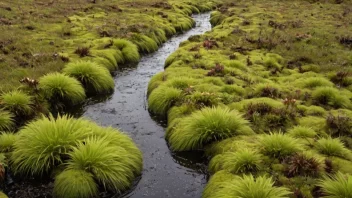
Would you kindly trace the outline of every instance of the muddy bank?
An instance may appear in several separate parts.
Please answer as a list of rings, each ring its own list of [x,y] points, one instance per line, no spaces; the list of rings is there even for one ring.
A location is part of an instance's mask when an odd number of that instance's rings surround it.
[[[151,117],[147,109],[146,91],[148,83],[151,77],[157,73],[163,70],[165,61],[168,56],[177,49],[180,43],[193,35],[202,34],[212,28],[209,22],[210,13],[193,16],[197,24],[195,28],[181,35],[174,37],[165,43],[157,52],[143,57],[138,65],[132,68],[122,68],[115,77],[115,82],[116,86],[114,94],[102,102],[89,101],[84,108],[80,110],[80,114],[104,126],[112,126],[121,129],[130,135],[138,145],[142,151],[144,156],[144,170],[140,181],[130,193],[124,196],[133,198],[148,197],[158,198],[169,197],[200,197],[206,180],[204,159],[202,153],[171,153],[164,138],[165,131],[165,127],[164,123]]]

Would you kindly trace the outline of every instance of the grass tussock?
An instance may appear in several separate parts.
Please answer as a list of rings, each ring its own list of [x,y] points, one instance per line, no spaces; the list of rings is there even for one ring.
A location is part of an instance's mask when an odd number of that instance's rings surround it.
[[[88,92],[101,93],[105,93],[110,92],[113,90],[114,86],[114,81],[112,77],[107,69],[93,62],[89,61],[78,61],[80,62],[70,63],[64,68],[63,73],[76,78],[77,79],[82,83]]]
[[[344,144],[342,143],[340,139],[327,138],[323,138],[321,139],[320,139],[316,142],[315,147],[320,153],[329,156],[334,156],[348,159],[352,159],[352,152],[346,148]]]
[[[313,91],[312,95],[313,101],[317,104],[326,105],[331,106],[337,108],[351,108],[351,103],[349,99],[346,96],[342,95],[341,94],[336,88],[328,87],[320,87]]]
[[[4,132],[0,133],[0,152],[3,153],[11,152],[13,150],[13,146],[14,144],[17,140],[17,135],[13,133],[7,132]]]
[[[7,131],[11,130],[14,125],[14,115],[9,112],[2,109],[0,109],[0,131]]]
[[[173,130],[168,137],[169,144],[172,150],[179,151],[199,149],[203,148],[205,145],[228,138],[238,135],[248,134],[252,134],[254,133],[249,126],[249,122],[243,118],[241,114],[236,111],[232,111],[227,108],[214,107],[212,108],[205,108],[199,111],[194,112],[189,116],[181,120],[181,121]]]
[[[215,174],[210,180],[208,185],[203,193],[202,198],[224,198],[231,197],[254,198],[287,198],[291,193],[287,188],[274,186],[274,182],[272,178],[261,176],[255,178],[253,175],[233,176],[229,173],[221,171]]]
[[[54,184],[54,189],[53,194],[57,197],[61,198],[65,197],[70,198],[81,198],[94,197],[98,195],[98,187],[93,178],[93,175],[83,170],[66,170],[62,172],[56,177]]]
[[[352,176],[350,175],[345,175],[340,172],[339,172],[335,175],[330,176],[326,176],[320,181],[319,185],[323,190],[323,191],[326,196],[324,197],[333,198],[352,197]]]
[[[262,148],[262,153],[269,156],[282,159],[286,157],[294,154],[302,149],[302,147],[295,138],[279,133],[271,133],[273,134],[265,135],[263,136],[260,142],[260,144]]]
[[[43,93],[45,98],[46,98],[52,103],[63,102],[71,104],[77,104],[83,102],[86,96],[85,93],[84,89],[81,83],[77,80],[76,79],[63,74],[57,73],[52,73],[44,76],[39,79],[39,88]]]
[[[151,92],[148,99],[148,107],[151,112],[161,116],[166,116],[167,113],[170,108],[180,99],[182,92],[181,90],[175,88],[171,88],[163,86],[163,87],[157,89]]]
[[[244,149],[234,152],[227,152],[223,154],[218,155],[213,158],[212,159],[209,164],[209,170],[213,173],[221,170],[225,170],[231,172],[229,173],[238,174],[255,173],[260,170],[262,161],[262,156],[256,152],[251,150],[245,149]]]
[[[293,128],[288,131],[288,135],[289,135],[295,138],[314,138],[317,134],[314,130],[308,127],[302,126],[297,126]]]
[[[33,112],[33,106],[34,102],[33,101],[33,97],[21,91],[15,90],[10,92],[5,93],[0,96],[0,106],[17,116],[28,116],[32,114]]]
[[[14,145],[14,150],[11,157],[14,171],[18,173],[36,175],[50,172],[56,165],[63,163],[65,158],[75,145],[89,135],[90,123],[81,119],[76,120],[72,119],[67,116],[60,116],[55,119],[52,115],[48,118],[43,117],[43,118],[30,123],[18,132],[18,139]]]

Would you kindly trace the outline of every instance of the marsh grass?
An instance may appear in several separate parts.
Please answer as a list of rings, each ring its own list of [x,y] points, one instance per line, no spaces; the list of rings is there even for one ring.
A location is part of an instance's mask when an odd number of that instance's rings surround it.
[[[330,138],[322,138],[317,141],[315,145],[315,148],[321,153],[328,156],[334,156],[343,158],[348,159],[352,159],[352,152],[346,148],[344,144],[339,140],[341,139],[334,138],[336,139]]]
[[[313,91],[312,95],[313,101],[317,104],[326,105],[331,106],[335,108],[351,108],[351,103],[349,99],[346,96],[342,95],[341,94],[337,89],[330,87],[320,87]]]
[[[182,92],[181,90],[174,88],[163,86],[151,92],[148,99],[148,109],[152,112],[160,116],[166,116],[168,111],[172,106],[176,104],[176,102],[180,99]]]
[[[7,111],[2,109],[0,109],[0,130],[3,131],[8,131],[12,129],[15,123],[14,122],[14,115]]]
[[[4,132],[0,133],[0,151],[1,153],[5,153],[13,151],[13,148],[14,144],[17,140],[17,135],[13,133],[7,132]]]
[[[287,134],[295,138],[313,138],[318,134],[312,129],[307,127],[301,126],[297,126],[293,128],[288,130]]]
[[[85,93],[84,89],[81,83],[77,80],[76,79],[63,74],[57,73],[52,73],[44,76],[39,79],[39,88],[43,93],[45,98],[48,99],[51,104],[54,104],[58,102],[62,102],[70,104],[77,104],[83,102],[86,96]]]
[[[98,195],[98,187],[94,180],[93,175],[83,170],[77,170],[71,169],[73,170],[66,170],[62,172],[55,178],[53,194],[57,197],[62,198],[83,198],[94,197]]]
[[[352,176],[348,175],[345,175],[340,172],[339,171],[336,175],[326,176],[325,176],[323,180],[320,180],[319,186],[322,187],[323,191],[324,192],[326,196],[324,197],[332,198],[351,197],[352,197]]]
[[[66,116],[59,116],[55,119],[52,115],[48,118],[44,117],[27,125],[19,131],[17,140],[14,144],[14,151],[12,152],[11,159],[13,165],[13,169],[16,173],[34,175],[40,175],[44,173],[48,173],[59,164],[63,163],[68,154],[77,143],[89,135],[92,123],[81,119],[76,120]]]
[[[114,87],[114,81],[112,77],[107,69],[101,66],[96,63],[89,61],[78,61],[80,62],[70,63],[63,68],[63,73],[76,78],[77,79],[84,85],[87,91],[87,92],[100,93],[107,93],[112,91]]]
[[[11,112],[18,117],[23,117],[21,116],[27,117],[34,113],[33,110],[34,101],[33,103],[33,97],[23,92],[18,90],[15,90],[10,92],[5,93],[0,96],[0,105],[5,109]]]
[[[262,147],[262,153],[271,157],[282,159],[286,157],[294,154],[297,152],[302,150],[302,146],[298,141],[298,140],[287,135],[285,135],[281,133],[271,133],[271,134],[263,136],[260,142],[260,146]]]
[[[223,172],[217,172],[210,180],[208,185],[203,193],[202,198],[226,198],[230,196],[236,197],[249,198],[287,198],[291,193],[287,188],[274,186],[274,182],[272,178],[263,176],[253,177],[253,175],[233,176],[229,173]]]
[[[168,138],[169,143],[172,150],[179,151],[201,149],[208,144],[228,138],[238,135],[246,135],[254,133],[250,127],[248,121],[243,118],[241,114],[236,111],[231,111],[227,108],[217,107],[211,108],[203,108],[202,110],[194,112],[189,116],[181,120],[180,122],[174,129],[167,138]]]
[[[216,172],[220,170],[225,170],[230,172],[234,174],[243,174],[250,173],[254,174],[261,169],[262,161],[262,156],[256,152],[252,150],[244,149],[243,149],[233,152],[226,152],[223,154],[218,155],[213,158],[212,159],[209,164],[209,168],[210,172]]]

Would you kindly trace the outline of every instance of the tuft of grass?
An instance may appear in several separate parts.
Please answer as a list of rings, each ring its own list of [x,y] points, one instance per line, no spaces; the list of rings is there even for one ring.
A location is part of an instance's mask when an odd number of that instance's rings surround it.
[[[260,168],[262,156],[254,151],[246,149],[244,149],[234,152],[227,152],[223,154],[218,155],[213,158],[212,159],[209,164],[209,170],[212,172],[216,172],[220,170],[226,170],[230,172],[235,174],[248,173],[253,173],[257,172]]]
[[[159,87],[151,92],[148,99],[148,107],[150,111],[158,115],[165,116],[170,108],[180,99],[182,92],[181,90],[175,88],[171,88],[164,86],[163,87]]]
[[[0,109],[0,131],[7,131],[11,130],[14,125],[14,115],[7,111]]]
[[[132,35],[131,40],[133,43],[137,45],[140,52],[145,53],[151,53],[157,50],[158,48],[158,44],[151,38],[145,35],[135,33],[135,34]]]
[[[325,176],[323,180],[320,180],[319,186],[322,187],[323,191],[327,198],[343,198],[352,197],[352,176],[350,175],[345,175],[340,172],[339,172],[335,175],[330,177],[326,176]]]
[[[253,198],[288,198],[291,193],[287,188],[281,187],[275,187],[273,179],[264,176],[260,176],[256,178],[253,177],[253,175],[243,175],[243,177],[238,176],[234,176],[229,173],[223,172],[217,172],[210,180],[204,192],[203,193],[202,198],[226,198],[230,197]]]
[[[314,138],[317,134],[313,129],[308,127],[302,126],[296,126],[293,128],[288,130],[288,135],[289,135],[295,138]]]
[[[63,198],[81,198],[96,197],[98,194],[98,188],[95,182],[92,174],[87,172],[83,170],[75,170],[71,169],[73,170],[66,170],[62,172],[55,178],[53,194],[56,196],[54,197]]]
[[[8,92],[1,95],[0,100],[0,105],[5,109],[13,113],[14,115],[19,116],[28,116],[32,114],[33,112],[32,106],[33,106],[33,97],[21,91],[15,90],[14,91]]]
[[[177,151],[193,150],[202,148],[206,145],[213,142],[221,140],[238,135],[246,135],[254,133],[249,126],[249,122],[243,118],[241,114],[234,110],[232,111],[227,108],[217,107],[211,108],[203,108],[202,110],[194,112],[189,116],[182,119],[179,123],[174,129],[168,137],[168,139],[171,149]]]
[[[113,90],[114,86],[114,81],[108,70],[94,62],[90,61],[78,61],[80,62],[71,63],[67,64],[63,70],[63,74],[64,73],[77,79],[83,84],[88,91],[92,91],[96,93],[105,93],[110,92]]]
[[[72,153],[69,154],[71,159],[68,163],[68,169],[81,170],[86,171],[92,174],[96,180],[102,184],[105,188],[116,191],[116,192],[120,192],[129,188],[132,182],[135,178],[138,173],[134,171],[136,167],[140,167],[140,162],[136,162],[133,157],[130,157],[130,153],[128,149],[120,146],[111,145],[108,138],[88,138],[83,142],[78,144],[77,148],[74,148]]]
[[[64,74],[56,73],[50,73],[40,78],[39,83],[39,88],[43,93],[46,99],[47,98],[50,102],[54,103],[59,102],[67,102],[73,104],[77,104],[83,102],[86,96],[85,93],[84,89],[81,83],[77,80]]]
[[[308,88],[325,87],[332,87],[335,85],[332,82],[327,79],[323,77],[311,77],[307,78],[302,80],[302,79],[299,80],[299,84],[298,82],[297,85],[303,88]]]
[[[138,47],[133,43],[130,41],[123,39],[116,39],[112,42],[114,42],[114,46],[118,48],[122,52],[124,60],[122,61],[125,62],[133,62],[131,63],[138,62],[140,59],[140,55],[138,51]]]
[[[3,132],[1,133],[0,134],[0,152],[2,153],[11,152],[13,149],[14,144],[17,140],[17,135],[13,133],[7,132]]]
[[[8,196],[1,191],[0,192],[0,198],[8,198]]]
[[[211,13],[211,15],[210,22],[212,26],[215,26],[221,24],[222,22],[225,18],[225,17],[222,13],[218,11],[215,11]]]
[[[279,133],[271,133],[271,134],[263,136],[260,142],[262,149],[263,154],[276,158],[282,159],[297,152],[301,150],[301,146],[295,138]]]
[[[77,143],[77,142],[81,141],[91,133],[92,123],[82,119],[74,119],[67,116],[59,116],[55,119],[52,115],[48,118],[44,117],[38,120],[31,122],[18,132],[18,138],[14,145],[14,150],[11,156],[14,171],[17,173],[35,175],[49,172],[58,165],[64,162],[64,159],[67,158],[68,154]]]
[[[315,145],[315,148],[321,153],[328,156],[334,156],[349,159],[351,159],[352,155],[352,152],[347,149],[341,141],[340,139],[334,138],[336,139],[328,138],[322,138],[317,141]]]
[[[349,108],[351,107],[351,103],[349,99],[345,96],[341,95],[339,91],[335,88],[331,87],[320,87],[313,91],[312,96],[314,102],[318,104],[327,105],[337,108]]]

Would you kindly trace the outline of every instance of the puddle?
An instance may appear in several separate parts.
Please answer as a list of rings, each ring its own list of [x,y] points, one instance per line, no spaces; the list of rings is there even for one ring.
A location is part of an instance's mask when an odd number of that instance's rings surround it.
[[[178,48],[179,44],[193,35],[203,34],[207,31],[211,30],[210,19],[210,13],[192,16],[197,23],[195,28],[181,35],[175,36],[168,41],[155,53],[144,56],[138,65],[132,68],[125,68],[118,72],[115,77],[115,92],[103,101],[90,101],[84,108],[79,111],[81,115],[96,122],[101,125],[116,127],[129,134],[134,140],[143,153],[144,159],[144,168],[142,177],[136,186],[127,194],[122,197],[135,198],[165,198],[169,197],[182,198],[192,197],[193,198],[199,198],[206,183],[206,176],[205,171],[206,167],[204,162],[203,153],[191,152],[193,153],[174,153],[170,151],[164,138],[165,130],[165,125],[161,122],[156,121],[150,115],[147,109],[147,103],[146,94],[148,83],[151,77],[164,70],[164,63],[167,57]]]

